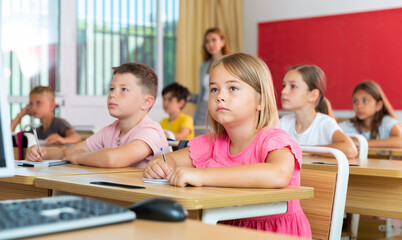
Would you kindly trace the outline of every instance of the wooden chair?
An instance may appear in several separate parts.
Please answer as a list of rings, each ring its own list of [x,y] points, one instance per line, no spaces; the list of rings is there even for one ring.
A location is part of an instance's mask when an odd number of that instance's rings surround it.
[[[189,140],[185,140],[175,141],[170,140],[168,141],[169,147],[170,147],[174,150],[179,150],[188,146]]]
[[[25,132],[21,133],[24,135],[21,135],[22,139],[21,140],[17,140],[18,137],[16,136],[20,133],[13,132],[12,134],[13,138],[13,146],[14,158],[18,160],[24,160],[27,148],[31,146],[36,144],[36,141],[34,135],[31,133]],[[21,141],[18,143],[16,142]],[[21,149],[21,153],[20,151]]]
[[[366,139],[363,135],[360,134],[346,133],[346,135],[352,138],[356,138],[358,140],[359,144],[359,153],[358,158],[361,159],[367,159],[368,157],[368,143]]]
[[[97,130],[95,126],[89,125],[76,125],[72,127],[77,134],[79,134],[82,140],[82,141],[86,140],[86,139],[94,134]]]
[[[208,129],[205,125],[196,125],[194,126],[195,136],[199,136],[208,133],[206,132],[211,132],[212,130],[212,129],[209,125]]]
[[[173,132],[169,130],[165,129],[163,129],[166,136],[167,136],[168,140],[173,140],[174,141],[175,140],[175,136]]]
[[[389,238],[378,239],[381,240],[402,240],[402,235],[398,235],[397,236],[387,237]]]
[[[368,157],[368,143],[366,139],[363,135],[360,134],[346,133],[349,137],[358,139],[359,145],[359,153],[358,158],[361,159],[367,159]],[[360,214],[347,214],[349,215],[347,216],[351,218],[350,225],[349,229],[350,229],[349,233],[350,237],[352,240],[357,238]]]
[[[349,165],[346,156],[340,151],[336,149],[325,147],[318,147],[302,146],[303,153],[329,153],[334,155],[338,162],[338,168],[337,172],[320,170],[301,169],[301,185],[303,186],[314,187],[314,198],[301,200],[301,205],[311,225],[312,235],[314,239],[324,239],[337,240],[341,238],[343,219],[344,214],[349,173]]]
[[[173,132],[169,130],[165,129],[163,129],[168,141],[168,143],[172,141],[175,141],[175,136]],[[173,152],[174,148],[173,150],[174,147],[169,144],[169,152]]]

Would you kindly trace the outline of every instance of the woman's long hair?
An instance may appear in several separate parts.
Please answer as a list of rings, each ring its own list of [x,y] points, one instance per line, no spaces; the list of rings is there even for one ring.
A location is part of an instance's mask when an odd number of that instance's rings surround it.
[[[204,41],[202,46],[203,52],[202,50],[203,56],[203,60],[204,62],[209,60],[212,56],[207,50],[205,46],[205,40],[208,34],[213,33],[217,34],[223,40],[225,40],[225,44],[222,49],[222,55],[225,55],[231,53],[231,51],[228,43],[226,40],[224,35],[220,29],[216,27],[207,29],[204,35]]]

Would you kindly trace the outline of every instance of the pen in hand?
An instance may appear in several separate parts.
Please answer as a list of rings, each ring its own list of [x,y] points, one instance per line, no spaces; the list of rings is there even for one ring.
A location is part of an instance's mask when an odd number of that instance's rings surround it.
[[[36,129],[34,128],[33,127],[33,132],[34,134],[37,147],[38,152],[41,159],[43,162],[43,156],[42,158],[41,151],[39,141],[37,135]]]
[[[164,162],[167,163],[164,152],[163,153],[163,148],[160,148],[162,156]]]

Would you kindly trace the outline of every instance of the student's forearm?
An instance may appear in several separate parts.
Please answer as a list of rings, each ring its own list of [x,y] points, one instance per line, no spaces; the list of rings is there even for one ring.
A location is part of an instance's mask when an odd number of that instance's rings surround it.
[[[184,140],[188,137],[191,132],[191,129],[189,128],[184,127],[182,128],[181,128],[179,132],[175,133],[174,132],[175,138],[177,141]]]
[[[56,148],[46,148],[46,154],[45,159],[51,160],[62,159],[65,155],[65,151],[64,149]]]
[[[382,139],[368,140],[368,146],[371,147],[375,147],[394,148],[402,148],[402,139],[399,137],[389,137],[391,138]]]
[[[78,156],[77,163],[84,165],[108,168],[116,168],[127,167],[133,163],[135,163],[131,161],[127,161],[126,157],[122,156],[118,157],[119,155],[115,153],[114,149],[113,148],[109,148],[105,149],[101,149],[96,151],[83,153]]]
[[[101,149],[103,150],[93,151],[95,152],[82,153],[77,160],[77,163],[84,165],[90,166],[103,167],[119,167],[114,165],[109,153],[108,154],[108,149]]]
[[[191,159],[189,157],[190,153],[189,152],[189,147],[188,147],[169,153],[165,154],[165,155],[168,165],[172,167],[173,168],[180,167],[184,167],[195,168],[195,167],[192,163]],[[156,158],[162,158],[160,154],[159,156],[155,157]]]
[[[283,177],[287,175],[283,172],[287,171],[275,166],[275,167],[268,163],[261,163],[257,164],[253,164],[237,166],[212,168],[199,169],[197,170],[202,171],[203,179],[203,186],[235,187],[243,187],[272,188],[280,188],[285,187],[289,184],[290,178]]]
[[[15,131],[16,128],[20,122],[22,118],[20,114],[18,114],[11,122],[11,131]]]
[[[352,140],[351,142],[341,143],[333,143],[325,146],[325,147],[329,147],[337,149],[343,152],[347,158],[354,158],[357,156],[358,152],[356,147],[353,143]]]

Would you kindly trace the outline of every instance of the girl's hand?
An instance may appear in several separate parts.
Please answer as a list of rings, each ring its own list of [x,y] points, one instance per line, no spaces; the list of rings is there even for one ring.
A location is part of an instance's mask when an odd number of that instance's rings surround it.
[[[45,157],[47,153],[45,148],[41,148],[41,152],[39,154],[38,150],[37,145],[33,145],[27,149],[26,154],[26,160],[36,162],[41,162]]]
[[[54,133],[50,135],[45,139],[47,144],[59,144],[64,145],[64,143],[65,139],[58,134],[56,133]]]
[[[203,175],[202,173],[203,169],[190,168],[184,167],[180,167],[175,169],[168,175],[166,179],[171,183],[171,185],[182,187],[185,187],[186,185],[190,185],[194,186],[199,187],[203,186]]]
[[[146,178],[161,179],[165,179],[168,175],[173,169],[166,163],[163,160],[161,156],[158,156],[154,158],[149,162],[144,170],[144,177]]]

